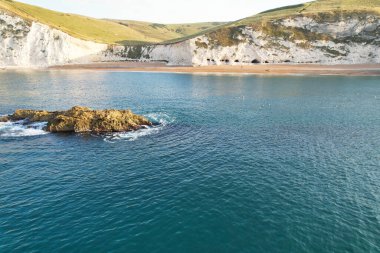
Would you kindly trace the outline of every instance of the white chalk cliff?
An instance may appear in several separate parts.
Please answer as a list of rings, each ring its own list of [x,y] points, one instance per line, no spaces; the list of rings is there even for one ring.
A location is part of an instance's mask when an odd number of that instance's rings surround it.
[[[50,28],[46,25],[36,22],[32,22],[26,21],[18,17],[7,14],[0,11],[0,67],[10,67],[14,66],[23,67],[42,67],[60,64],[89,62],[98,60],[100,55],[109,47],[107,45],[81,40],[73,37],[59,30]]]
[[[142,46],[112,46],[81,40],[37,22],[30,22],[0,11],[0,66],[5,67],[17,66],[22,67],[42,67],[56,65],[78,63],[88,63],[102,61],[123,61],[127,60],[148,61],[163,61],[173,65],[246,65],[262,63],[300,63],[345,64],[380,63],[380,17],[374,14],[366,13],[344,15],[326,18],[326,21],[317,16],[306,16],[300,15],[269,21],[265,24],[255,25],[245,25],[226,28],[174,44]]]
[[[351,64],[380,63],[380,17],[369,14],[358,16],[342,17],[332,22],[317,20],[309,17],[301,16],[271,21],[263,27],[245,26],[231,28],[229,32],[231,37],[228,42],[221,43],[217,41],[218,33],[199,37],[190,41],[194,53],[192,59],[193,65],[214,65],[227,64],[232,65],[266,63],[308,63],[331,64]]]

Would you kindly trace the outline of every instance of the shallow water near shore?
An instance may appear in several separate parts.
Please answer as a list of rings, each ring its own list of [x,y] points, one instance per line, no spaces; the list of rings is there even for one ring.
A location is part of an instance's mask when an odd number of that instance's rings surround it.
[[[156,127],[135,132],[104,135],[48,134],[42,130],[43,125],[28,126],[0,122],[0,252],[380,252],[380,77],[288,76],[206,75],[93,71],[5,71],[0,73],[0,115],[12,113],[17,108],[56,110],[66,109],[78,105],[99,109],[111,108],[122,109],[130,108],[133,112],[145,115],[157,123]]]

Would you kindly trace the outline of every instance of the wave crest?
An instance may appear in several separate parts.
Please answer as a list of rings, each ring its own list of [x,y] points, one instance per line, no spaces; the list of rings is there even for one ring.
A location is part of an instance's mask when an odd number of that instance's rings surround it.
[[[0,122],[0,137],[16,137],[35,136],[48,134],[48,132],[43,130],[47,125],[47,122],[39,122],[28,124],[27,125],[26,121],[21,120],[23,121],[9,122],[11,121],[5,122]]]
[[[151,113],[149,114],[145,114],[144,116],[150,120],[153,124],[153,126],[145,126],[139,130],[128,132],[114,133],[106,135],[104,139],[106,142],[110,142],[112,143],[118,141],[136,141],[138,138],[154,134],[156,134],[169,124],[173,122],[174,122],[175,119],[164,113]]]

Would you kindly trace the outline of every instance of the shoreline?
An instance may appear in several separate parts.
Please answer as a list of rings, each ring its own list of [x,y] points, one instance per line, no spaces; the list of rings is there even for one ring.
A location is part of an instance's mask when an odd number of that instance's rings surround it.
[[[50,67],[47,69],[62,70],[109,70],[116,71],[139,72],[155,72],[178,73],[193,73],[206,74],[210,73],[219,74],[242,74],[287,75],[330,75],[353,76],[380,76],[380,64],[361,64],[331,65],[309,64],[264,64],[240,66],[225,65],[219,66],[170,66],[163,63],[135,62],[104,62],[106,63],[78,64],[65,65]]]
[[[240,66],[227,65],[215,66],[171,66],[164,63],[156,62],[101,62],[103,63],[79,64],[72,64],[53,66],[45,68],[20,68],[14,67],[1,69],[4,71],[11,70],[82,70],[105,71],[138,72],[182,73],[207,74],[242,74],[265,75],[305,75],[322,76],[326,75],[347,76],[380,76],[380,64],[356,64],[334,65],[308,64],[263,64]]]

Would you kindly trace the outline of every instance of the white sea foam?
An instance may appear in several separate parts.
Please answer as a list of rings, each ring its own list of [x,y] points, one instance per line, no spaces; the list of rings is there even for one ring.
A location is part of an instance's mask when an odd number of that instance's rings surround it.
[[[143,115],[150,120],[154,125],[152,126],[145,126],[142,128],[138,130],[129,132],[115,133],[111,134],[105,136],[104,140],[107,142],[111,142],[112,143],[118,141],[134,141],[141,137],[156,134],[169,124],[173,122],[174,122],[175,119],[171,117],[164,113],[151,113],[149,114]]]
[[[9,121],[7,122],[0,122],[0,137],[17,137],[34,136],[47,134],[48,132],[44,131],[43,128],[47,126],[47,122],[40,122],[28,124],[24,121],[11,122]]]

